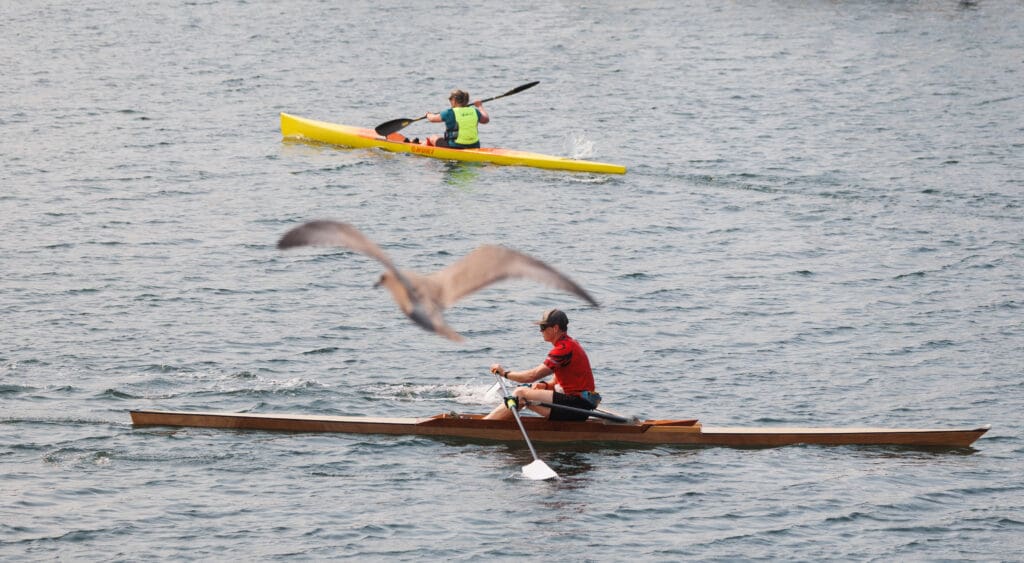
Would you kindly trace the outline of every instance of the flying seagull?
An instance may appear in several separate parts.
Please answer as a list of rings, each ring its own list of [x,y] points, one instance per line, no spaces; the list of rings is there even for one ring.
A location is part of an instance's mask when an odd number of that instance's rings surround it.
[[[488,245],[481,246],[454,263],[436,272],[424,276],[410,271],[399,271],[385,252],[353,226],[345,223],[327,220],[317,220],[295,227],[283,235],[276,245],[280,250],[301,246],[342,246],[363,253],[381,262],[387,268],[374,287],[382,285],[388,289],[402,311],[413,321],[428,331],[435,332],[455,341],[464,339],[446,323],[441,313],[461,299],[495,282],[508,278],[527,278],[573,294],[598,308],[598,303],[580,286],[543,262],[517,251],[500,246]]]

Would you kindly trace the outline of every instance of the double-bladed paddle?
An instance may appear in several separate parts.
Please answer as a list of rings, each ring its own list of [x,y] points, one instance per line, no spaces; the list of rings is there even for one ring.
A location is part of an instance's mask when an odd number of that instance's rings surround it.
[[[377,134],[386,137],[391,134],[403,129],[412,123],[426,118],[426,113],[422,116],[414,119],[406,118],[401,118],[387,121],[374,128]],[[521,92],[539,84],[539,81],[535,81],[514,88],[503,94],[494,97],[481,100],[481,104]]]
[[[522,433],[528,447],[534,459],[532,463],[522,467],[522,471],[525,476],[532,480],[545,480],[553,478],[559,478],[558,474],[539,458],[530,440],[523,424],[520,418],[516,405],[509,403],[516,400],[508,391],[500,375],[495,374],[504,394],[504,400],[512,412],[515,419]]]

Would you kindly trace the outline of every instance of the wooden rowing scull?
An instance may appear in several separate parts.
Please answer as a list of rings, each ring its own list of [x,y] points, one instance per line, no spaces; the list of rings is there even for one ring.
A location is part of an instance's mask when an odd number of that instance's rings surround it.
[[[773,447],[801,444],[832,445],[889,445],[919,447],[968,447],[989,430],[989,425],[966,429],[859,428],[737,427],[704,428],[697,419],[631,421],[627,424],[590,420],[583,422],[553,422],[537,417],[521,418],[531,439],[538,442],[603,442],[744,447]],[[130,414],[134,426],[163,426],[275,431],[436,436],[499,441],[522,441],[522,435],[514,421],[484,420],[480,414],[441,414],[426,418],[392,418],[240,413],[133,410]]]

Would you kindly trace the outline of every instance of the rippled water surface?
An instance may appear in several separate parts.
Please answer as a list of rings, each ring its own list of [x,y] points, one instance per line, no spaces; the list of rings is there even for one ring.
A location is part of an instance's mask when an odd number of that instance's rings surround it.
[[[1024,168],[1024,4],[1011,1],[885,3],[491,2],[430,6],[426,3],[112,2],[6,2],[0,12],[0,179],[0,313],[0,558],[21,560],[264,559],[514,560],[1019,560],[1024,558],[1023,416]],[[386,416],[485,411],[494,405],[486,367],[497,360],[520,370],[538,364],[547,348],[529,321],[555,305],[569,311],[571,333],[586,345],[608,408],[645,418],[699,417],[707,426],[994,426],[972,449],[948,451],[802,447],[767,449],[541,446],[538,454],[564,478],[555,482],[527,482],[518,470],[532,458],[523,443],[131,427],[128,410],[138,408]],[[352,222],[381,244],[403,268],[432,272],[483,243],[506,244],[560,267],[602,302],[598,310],[530,282],[503,282],[459,303],[446,317],[468,340],[455,344],[415,328],[373,284],[380,265],[342,249],[275,250],[274,242],[289,227],[321,216]],[[488,98],[534,79],[539,87],[487,104],[493,121],[481,128],[485,144],[624,164],[629,174],[614,177],[458,163],[281,140],[278,112],[361,126],[442,109],[452,87]],[[405,132],[422,138],[439,127],[420,121]]]

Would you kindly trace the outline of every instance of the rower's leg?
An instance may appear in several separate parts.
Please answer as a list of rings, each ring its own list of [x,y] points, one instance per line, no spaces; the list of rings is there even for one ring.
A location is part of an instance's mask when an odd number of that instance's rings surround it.
[[[553,391],[549,390],[534,389],[526,387],[518,387],[513,392],[513,396],[529,401],[553,402]],[[512,420],[513,416],[510,410],[503,403],[494,408],[484,419],[489,420]],[[529,409],[546,418],[550,412],[550,408],[538,405],[528,405]]]
[[[510,410],[502,403],[496,407],[488,414],[483,418],[486,420],[510,420],[514,418]]]
[[[525,399],[531,402],[539,401],[543,402],[552,403],[554,391],[548,390],[544,390],[521,387],[514,390],[514,395]],[[551,408],[538,405],[528,405],[528,408],[546,419],[550,413]]]

